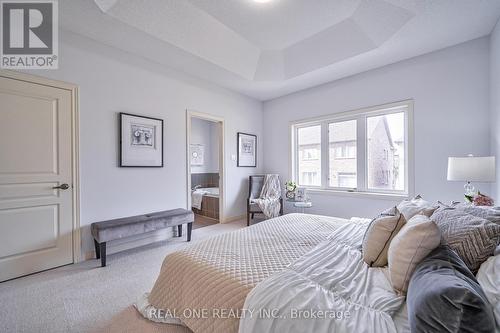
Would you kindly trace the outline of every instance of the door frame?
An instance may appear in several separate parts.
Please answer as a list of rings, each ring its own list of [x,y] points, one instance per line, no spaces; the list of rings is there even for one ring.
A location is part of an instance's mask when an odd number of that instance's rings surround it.
[[[224,149],[225,145],[225,121],[223,117],[217,116],[211,114],[199,112],[194,110],[186,109],[186,173],[187,177],[186,182],[186,186],[187,194],[186,192],[187,205],[186,209],[191,211],[191,174],[190,159],[191,129],[191,122],[192,118],[197,118],[217,123],[220,125],[219,134],[219,223],[225,223],[225,206],[226,201],[225,190],[226,182],[225,177],[226,173],[225,164],[225,153]]]
[[[72,169],[72,183],[73,187],[72,198],[73,213],[72,234],[72,250],[73,264],[82,261],[81,250],[80,215],[80,180],[79,171],[80,167],[79,154],[79,142],[80,138],[79,121],[79,89],[78,85],[62,81],[49,79],[44,77],[8,70],[0,70],[0,77],[57,88],[66,90],[71,93],[71,133],[72,141],[71,145],[72,149],[71,159]]]

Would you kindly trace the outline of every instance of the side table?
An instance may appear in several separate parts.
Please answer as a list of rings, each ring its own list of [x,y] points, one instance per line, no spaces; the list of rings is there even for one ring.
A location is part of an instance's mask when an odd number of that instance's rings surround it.
[[[313,206],[311,201],[307,201],[301,202],[302,201],[297,201],[293,204],[297,211],[297,212],[304,213],[305,211],[305,209],[310,208]]]

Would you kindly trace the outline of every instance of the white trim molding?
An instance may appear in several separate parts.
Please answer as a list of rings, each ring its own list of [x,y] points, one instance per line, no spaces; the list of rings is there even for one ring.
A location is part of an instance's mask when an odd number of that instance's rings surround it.
[[[85,260],[82,256],[82,250],[80,226],[80,172],[79,147],[80,143],[79,114],[79,87],[74,84],[62,81],[50,79],[39,76],[8,70],[0,70],[0,76],[13,79],[57,88],[67,90],[71,93],[71,99],[72,111],[71,109],[72,127],[72,175],[73,195],[72,199],[73,207],[73,230],[72,234],[73,248],[73,264]]]
[[[414,193],[414,103],[412,99],[401,101],[322,116],[313,118],[290,121],[289,126],[289,177],[298,183],[299,179],[297,175],[298,165],[297,148],[298,144],[297,129],[312,126],[321,126],[321,177],[320,186],[306,186],[310,193],[353,196],[361,196],[369,198],[396,199],[411,197]],[[403,112],[405,116],[404,126],[405,152],[404,166],[405,174],[405,189],[401,191],[380,189],[369,189],[367,185],[367,136],[367,118],[375,116]],[[328,123],[348,121],[356,119],[357,174],[357,188],[350,188],[334,187],[330,186],[328,178],[329,160],[329,148],[323,143],[328,142]]]
[[[187,205],[186,209],[191,210],[191,175],[190,156],[189,152],[191,140],[191,122],[192,118],[196,118],[214,122],[219,124],[219,192],[219,223],[226,223],[225,217],[226,199],[225,191],[226,189],[226,178],[225,155],[225,121],[223,117],[217,116],[211,114],[199,112],[194,110],[186,109],[186,173],[187,197],[186,199]]]

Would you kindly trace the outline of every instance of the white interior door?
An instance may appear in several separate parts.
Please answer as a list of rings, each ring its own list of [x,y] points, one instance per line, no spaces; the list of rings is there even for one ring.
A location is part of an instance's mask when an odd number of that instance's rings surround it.
[[[58,88],[0,76],[0,281],[71,263],[73,259],[72,233],[73,229],[72,184],[72,118],[71,91]]]

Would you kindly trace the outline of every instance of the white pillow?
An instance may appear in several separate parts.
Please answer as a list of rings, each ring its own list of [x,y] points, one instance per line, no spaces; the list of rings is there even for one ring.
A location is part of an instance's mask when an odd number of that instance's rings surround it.
[[[401,294],[405,295],[407,291],[409,282],[416,267],[426,256],[440,244],[441,237],[440,230],[436,224],[426,216],[422,215],[416,215],[407,222],[393,239],[389,246],[388,255],[388,264],[391,281],[394,290]]]
[[[368,227],[363,238],[362,246],[363,260],[371,267],[380,267],[387,266],[388,262],[387,255],[390,243],[404,225],[406,221],[403,215],[394,207],[391,213],[386,215],[381,215],[373,220]]]
[[[398,204],[397,208],[405,218],[408,222],[414,215],[424,215],[430,217],[438,207],[432,205],[427,201],[423,199],[419,194],[416,197],[410,200],[404,200]]]
[[[500,255],[495,255],[497,256],[492,256],[481,265],[477,274],[476,277],[486,296],[493,308],[495,318],[497,327],[497,331],[500,331]]]

